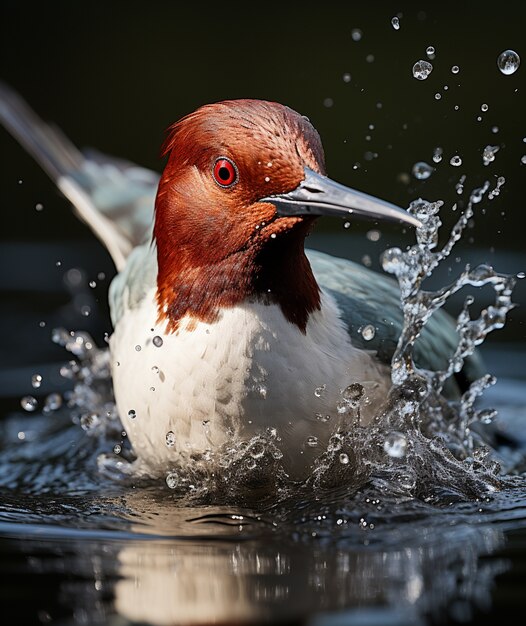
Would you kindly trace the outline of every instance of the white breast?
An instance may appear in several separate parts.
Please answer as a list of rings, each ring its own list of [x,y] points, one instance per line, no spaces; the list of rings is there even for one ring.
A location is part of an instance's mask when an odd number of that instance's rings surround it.
[[[338,418],[336,406],[341,399],[340,391],[353,382],[362,382],[375,391],[372,402],[365,410],[365,418],[371,415],[379,401],[383,400],[389,387],[388,368],[374,359],[371,353],[353,347],[332,298],[324,293],[321,309],[310,316],[305,334],[285,319],[279,306],[249,302],[224,310],[217,322],[210,324],[183,319],[177,333],[167,333],[165,325],[156,325],[157,310],[153,289],[139,306],[126,312],[120,320],[110,341],[114,387],[118,410],[136,453],[153,471],[163,473],[174,463],[219,447],[235,438],[249,437],[270,427],[277,429],[286,458],[290,459],[291,471],[304,466],[317,450],[305,444],[308,437],[317,437],[322,444],[336,426]],[[187,329],[188,322],[193,322],[193,329]]]

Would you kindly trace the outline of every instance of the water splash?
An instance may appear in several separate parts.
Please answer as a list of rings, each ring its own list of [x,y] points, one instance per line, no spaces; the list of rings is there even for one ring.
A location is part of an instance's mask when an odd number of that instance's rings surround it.
[[[437,251],[442,202],[414,201],[408,210],[423,223],[416,231],[416,243],[405,251],[395,248],[385,251],[382,260],[384,270],[397,278],[400,287],[403,327],[392,362],[392,389],[371,424],[362,425],[361,416],[377,393],[376,382],[351,383],[343,391],[333,414],[316,413],[316,422],[327,426],[331,433],[327,441],[309,432],[298,445],[300,451],[313,457],[312,469],[302,485],[315,490],[345,486],[352,491],[365,488],[398,498],[417,498],[425,502],[440,503],[451,497],[474,498],[499,489],[504,483],[498,464],[474,428],[477,423],[487,424],[495,418],[495,410],[475,408],[480,395],[496,381],[489,373],[474,381],[464,395],[446,399],[454,377],[489,333],[503,326],[508,312],[513,306],[511,296],[517,278],[496,272],[489,266],[466,267],[456,280],[436,291],[424,291],[423,282],[451,253],[473,215],[473,208],[488,194],[489,182],[471,193],[467,207],[454,226],[445,245]],[[282,447],[280,433],[274,428],[245,440],[233,439],[223,447],[198,454],[181,452],[177,461],[167,466],[163,478],[173,495],[187,502],[248,502],[287,499],[296,491],[298,483],[288,477],[284,462],[290,451]],[[113,480],[149,479],[149,470],[134,458],[116,411],[112,393],[108,350],[99,348],[86,333],[54,329],[53,339],[76,357],[63,366],[60,373],[73,382],[73,388],[64,398],[74,420],[88,435],[107,442],[107,452],[98,455],[98,471]],[[468,295],[456,320],[459,341],[444,369],[437,371],[424,370],[416,366],[413,358],[415,345],[429,320],[451,296],[465,287],[491,287],[495,294],[495,302],[472,317],[473,296]],[[371,323],[360,328],[363,339],[370,342],[377,331]],[[323,385],[312,390],[312,408],[325,391]],[[164,446],[177,447],[175,433],[168,431]],[[501,176],[488,198],[495,196],[504,182]],[[131,406],[125,419],[136,419],[136,412]]]

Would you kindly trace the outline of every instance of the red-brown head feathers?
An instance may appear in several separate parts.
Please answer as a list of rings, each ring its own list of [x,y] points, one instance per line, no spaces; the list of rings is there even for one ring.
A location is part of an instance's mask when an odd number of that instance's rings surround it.
[[[210,322],[217,318],[222,307],[235,305],[246,298],[257,297],[280,305],[285,316],[304,331],[309,313],[319,307],[319,290],[303,250],[303,242],[313,219],[300,217],[278,217],[273,204],[259,201],[265,197],[294,190],[304,178],[304,166],[324,174],[324,157],[319,135],[306,118],[280,104],[255,100],[238,100],[206,105],[170,127],[162,152],[169,157],[158,189],[154,232],[158,253],[158,301],[160,317],[167,319],[173,331],[185,315]]]

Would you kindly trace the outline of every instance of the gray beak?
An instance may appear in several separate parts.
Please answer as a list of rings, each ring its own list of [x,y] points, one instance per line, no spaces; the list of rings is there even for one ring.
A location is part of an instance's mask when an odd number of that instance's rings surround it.
[[[420,221],[406,211],[392,204],[361,192],[352,189],[338,183],[305,167],[305,179],[292,191],[284,194],[266,197],[261,200],[275,204],[279,216],[299,216],[304,215],[327,216],[334,216],[342,218],[349,218],[355,215],[381,221],[385,220],[402,222],[418,227],[422,225]]]

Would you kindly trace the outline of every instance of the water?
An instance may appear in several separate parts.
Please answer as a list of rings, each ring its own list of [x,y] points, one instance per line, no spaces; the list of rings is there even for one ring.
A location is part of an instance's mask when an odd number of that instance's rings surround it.
[[[61,375],[70,389],[46,395],[43,402],[25,397],[21,407],[0,424],[0,549],[4,565],[3,606],[20,623],[102,624],[119,623],[305,623],[327,626],[334,623],[415,624],[466,621],[491,608],[495,586],[511,567],[505,555],[525,537],[526,501],[523,382],[508,373],[496,384],[490,372],[475,382],[460,400],[446,402],[440,393],[450,377],[488,333],[505,325],[516,277],[499,273],[484,265],[466,268],[449,284],[431,292],[422,283],[451,254],[481,201],[489,202],[489,184],[474,193],[442,247],[438,247],[442,202],[415,201],[409,209],[424,222],[413,247],[388,249],[383,256],[384,269],[396,275],[400,284],[405,323],[393,362],[393,389],[373,426],[360,427],[360,414],[374,389],[355,383],[344,389],[336,414],[319,418],[335,426],[326,449],[313,436],[305,443],[319,454],[310,475],[304,482],[291,482],[282,469],[279,433],[271,429],[246,441],[234,441],[185,467],[169,467],[163,480],[153,480],[138,467],[113,403],[107,350],[82,331],[53,330],[53,340],[65,351]],[[474,298],[468,295],[458,315],[460,344],[444,372],[420,371],[412,361],[412,347],[432,313],[465,286],[492,290],[495,301],[473,314]],[[20,603],[14,571],[22,573],[35,590]],[[490,358],[493,367],[505,369],[511,355],[504,353]],[[361,329],[364,339],[372,340],[376,329],[370,324]],[[48,376],[37,372],[32,379],[44,384]],[[166,433],[166,446],[174,445],[174,434]],[[313,399],[325,392],[321,386],[313,390]],[[133,408],[126,418],[135,419]]]

